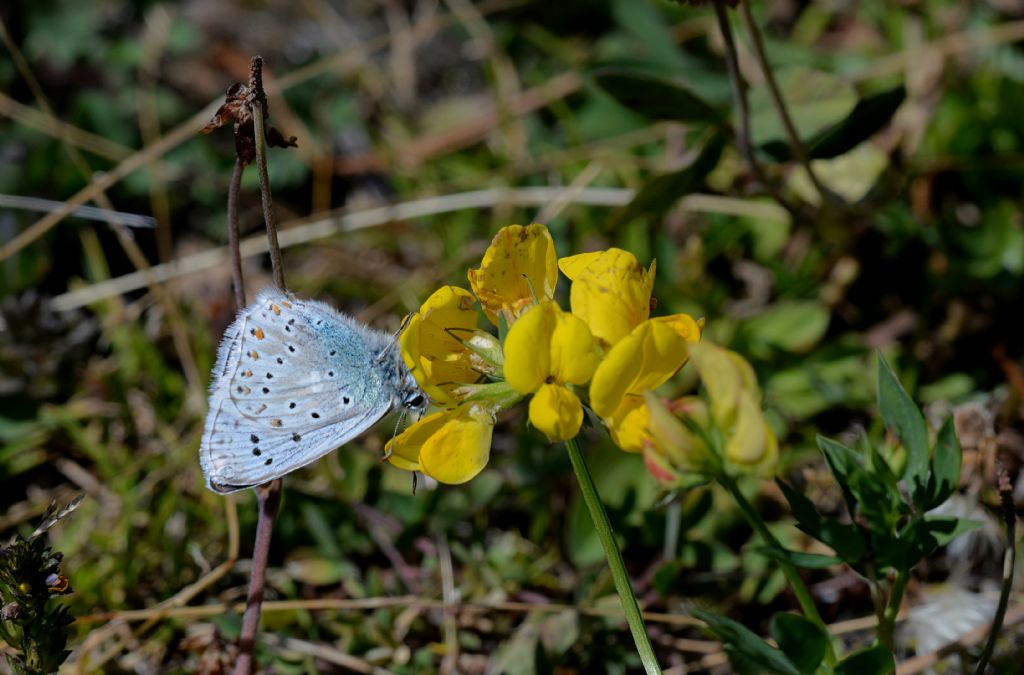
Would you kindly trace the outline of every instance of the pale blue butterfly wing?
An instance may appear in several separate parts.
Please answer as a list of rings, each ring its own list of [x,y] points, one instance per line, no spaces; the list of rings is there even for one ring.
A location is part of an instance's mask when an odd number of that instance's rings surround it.
[[[316,460],[365,431],[418,389],[396,355],[386,357],[392,338],[368,328],[323,303],[299,300],[272,288],[259,292],[254,303],[242,311],[226,332],[221,345],[211,387],[210,405],[200,449],[200,462],[210,488],[223,494],[262,484]]]

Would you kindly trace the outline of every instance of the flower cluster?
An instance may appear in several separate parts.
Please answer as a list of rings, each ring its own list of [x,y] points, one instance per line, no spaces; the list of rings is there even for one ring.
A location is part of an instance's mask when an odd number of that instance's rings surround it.
[[[752,366],[739,354],[708,342],[691,345],[688,350],[691,362],[703,381],[705,397],[690,396],[667,402],[660,401],[649,392],[646,396],[651,441],[644,446],[645,461],[651,474],[665,487],[682,487],[724,475],[751,474],[768,476],[774,471],[778,458],[777,440],[762,412],[760,391]]]
[[[399,340],[403,358],[416,380],[440,410],[421,419],[388,443],[388,460],[400,468],[420,471],[446,484],[469,481],[487,464],[496,414],[529,396],[529,421],[552,441],[568,440],[578,434],[584,418],[584,398],[609,429],[614,441],[625,451],[640,452],[654,441],[648,430],[649,408],[645,394],[665,383],[687,361],[688,347],[700,340],[701,324],[685,313],[651,318],[654,265],[647,269],[629,252],[616,248],[558,259],[550,233],[542,224],[504,227],[494,238],[479,267],[468,272],[472,292],[451,285],[438,289],[413,316]],[[553,300],[559,269],[571,281],[569,313]],[[503,339],[476,327],[478,305]]]

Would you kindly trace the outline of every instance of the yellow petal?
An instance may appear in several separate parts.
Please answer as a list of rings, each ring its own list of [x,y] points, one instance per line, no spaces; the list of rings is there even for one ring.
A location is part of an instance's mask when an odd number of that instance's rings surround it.
[[[653,441],[649,430],[649,411],[644,399],[638,396],[627,396],[619,408],[606,422],[613,442],[622,449],[628,452],[640,452]]]
[[[420,471],[419,453],[422,445],[448,418],[450,411],[439,411],[426,416],[411,425],[398,435],[386,443],[385,450],[389,462],[398,468],[409,471]]]
[[[712,343],[703,342],[690,344],[688,348],[691,361],[703,381],[711,407],[712,415],[717,425],[724,429],[732,427],[736,420],[741,394],[746,393],[759,407],[760,393],[752,367],[739,355]]]
[[[529,417],[532,424],[552,441],[563,441],[574,437],[580,429],[583,418],[582,404],[577,396],[565,387],[553,384],[543,384],[531,400],[529,407]]]
[[[571,311],[586,322],[595,336],[608,345],[614,345],[649,316],[651,291],[653,286],[653,263],[650,271],[644,269],[634,255],[621,249],[613,248],[596,254],[583,254],[588,257],[575,256],[563,260],[563,268],[573,281],[570,293]]]
[[[701,324],[688,314],[676,314],[666,316],[656,317],[652,320],[668,325],[679,334],[682,338],[688,342],[696,342],[700,340],[701,334]]]
[[[462,343],[462,335],[469,339],[475,329],[477,318],[473,296],[466,290],[452,286],[444,286],[431,295],[418,312],[411,318],[400,336],[400,346],[404,362],[423,390],[435,401],[448,402],[452,400],[452,392],[461,385],[476,382],[481,378],[474,364],[474,355]]]
[[[515,225],[504,227],[497,233],[484,255],[480,268],[469,270],[468,276],[472,289],[490,320],[498,326],[498,315],[503,314],[510,325],[537,300],[553,298],[557,277],[557,258],[553,241],[546,227],[539,224],[532,224],[526,227]]]
[[[397,467],[408,470],[419,470],[442,483],[455,484],[466,482],[478,474],[485,466],[488,461],[494,422],[493,415],[489,410],[477,404],[468,403],[451,410],[435,413],[424,418],[412,425],[386,446],[390,453],[389,461]]]
[[[511,328],[506,337],[504,347],[504,372],[507,383],[522,394],[532,393],[544,383],[551,371],[550,344],[560,310],[555,303],[548,301],[534,306],[524,313]]]
[[[600,358],[597,351],[597,344],[585,322],[578,317],[563,311],[553,303],[548,303],[556,308],[554,327],[550,339],[550,367],[549,376],[559,383],[583,384],[590,380],[598,364]],[[543,345],[537,344],[536,349],[542,349]]]
[[[775,444],[774,434],[766,423],[759,403],[746,391],[739,396],[735,425],[727,434],[725,452],[728,459],[735,464],[746,467],[757,465],[773,454],[771,446]]]
[[[680,368],[687,358],[686,340],[668,324],[655,321],[644,321],[607,352],[595,371],[590,388],[590,403],[594,411],[602,417],[610,417],[618,408],[627,394],[639,394],[654,389],[664,383]]]
[[[558,260],[558,267],[567,278],[573,282],[588,265],[602,256],[604,252],[593,252],[564,257]]]

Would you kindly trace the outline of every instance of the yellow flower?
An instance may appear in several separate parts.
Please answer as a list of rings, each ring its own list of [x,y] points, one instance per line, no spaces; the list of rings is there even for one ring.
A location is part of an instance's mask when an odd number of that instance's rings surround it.
[[[553,301],[547,300],[527,310],[510,329],[504,344],[504,370],[506,382],[520,394],[536,394],[530,405],[530,421],[552,440],[565,440],[576,435],[582,422],[582,406],[577,396],[565,385],[580,385],[589,381],[599,363],[595,340],[586,324],[579,318],[563,311]]]
[[[499,325],[499,315],[504,316],[506,323],[511,326],[518,317],[537,301],[553,298],[557,278],[557,258],[552,238],[546,227],[539,224],[532,224],[526,227],[515,225],[504,227],[496,235],[484,255],[480,268],[469,270],[468,275],[471,287],[488,317],[495,325]]]
[[[606,419],[619,417],[618,410],[628,395],[640,395],[663,384],[687,361],[687,347],[700,338],[699,324],[687,315],[680,315],[643,321],[626,336],[610,348],[597,368],[590,386],[590,404],[595,413]]]
[[[452,286],[444,286],[433,293],[409,321],[400,338],[400,348],[406,365],[422,389],[436,402],[444,404],[454,401],[454,392],[460,386],[479,381],[482,364],[465,342],[475,334],[477,316],[473,295],[464,289]]]
[[[655,265],[652,261],[650,269],[645,269],[632,253],[616,248],[611,248],[605,251],[577,255],[564,258],[559,261],[559,268],[572,282],[570,301],[572,312],[586,322],[595,336],[606,345],[613,345],[649,317],[651,293],[653,288]]]
[[[416,422],[387,444],[388,461],[399,468],[410,471],[419,471],[442,483],[453,484],[463,483],[473,478],[484,468],[488,461],[494,422],[494,411],[487,406],[472,402],[462,404],[453,409],[439,412],[429,415]]]
[[[703,383],[708,401],[707,405],[692,397],[683,398],[665,408],[651,394],[646,397],[650,417],[648,425],[653,447],[679,473],[713,473],[717,470],[736,471],[766,475],[772,472],[778,459],[778,442],[761,409],[761,392],[752,367],[737,353],[708,342],[689,344],[690,361]],[[676,416],[687,418],[698,427],[707,429],[710,437],[723,438],[722,455],[716,465],[709,462],[712,451],[706,444],[706,439],[694,434]],[[665,472],[664,462],[654,461],[657,476]]]

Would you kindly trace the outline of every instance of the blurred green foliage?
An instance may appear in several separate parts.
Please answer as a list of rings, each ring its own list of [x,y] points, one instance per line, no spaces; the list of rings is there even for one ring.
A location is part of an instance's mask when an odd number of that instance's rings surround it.
[[[806,204],[794,218],[754,178],[736,146],[734,106],[713,11],[656,0],[577,0],[561,3],[176,3],[104,1],[3,4],[0,17],[60,120],[76,129],[65,139],[39,121],[41,104],[6,46],[0,53],[0,94],[28,108],[0,106],[0,193],[64,200],[87,184],[63,148],[68,140],[81,146],[91,171],[104,172],[219,98],[257,52],[284,89],[270,100],[273,123],[299,138],[299,150],[271,153],[270,169],[281,222],[412,198],[499,186],[567,185],[594,166],[590,188],[631,186],[641,196],[621,209],[570,204],[547,221],[562,254],[618,245],[659,263],[655,295],[666,310],[707,317],[707,336],[747,356],[757,368],[788,475],[799,476],[821,508],[841,511],[817,485],[816,434],[882,436],[871,412],[875,395],[872,349],[883,348],[915,399],[947,405],[980,400],[1003,428],[1019,428],[1018,400],[1001,366],[1021,361],[1024,240],[1021,218],[1024,56],[1001,29],[1023,18],[1010,2],[753,3],[797,127],[825,175],[857,178],[858,199],[841,211]],[[104,624],[87,614],[152,607],[195,582],[228,557],[228,501],[203,489],[197,459],[205,379],[231,309],[228,271],[217,268],[171,283],[177,318],[146,289],[61,312],[47,304],[54,295],[135,271],[109,226],[71,217],[0,265],[0,530],[23,533],[50,501],[84,489],[87,501],[48,535],[77,591],[66,602],[79,618],[72,648]],[[398,607],[353,611],[266,611],[264,630],[319,644],[401,674],[438,670],[447,655],[462,672],[605,672],[633,672],[640,666],[621,620],[561,607],[616,608],[618,601],[564,455],[514,415],[502,423],[489,469],[469,485],[412,489],[407,475],[377,461],[387,428],[289,478],[272,554],[269,600],[402,596],[523,605],[453,611]],[[763,636],[773,611],[793,606],[776,567],[747,545],[752,533],[719,494],[707,490],[664,501],[636,456],[622,454],[595,429],[585,448],[642,601],[652,610],[680,613],[696,602],[712,604]],[[323,299],[390,330],[440,283],[462,284],[494,230],[537,217],[538,210],[498,204],[333,236],[286,250],[286,274],[294,292]],[[159,226],[132,235],[154,264],[223,244],[232,141],[227,135],[192,138],[107,191],[117,210],[154,215]],[[229,613],[132,624],[134,644],[110,633],[93,652],[72,654],[88,669],[126,670],[137,657],[164,672],[189,672],[230,662],[239,617]],[[803,205],[798,173],[740,21],[731,15],[750,92],[755,156],[781,194]],[[265,643],[260,658],[282,672],[322,672],[328,665],[293,646]],[[673,646],[674,637],[700,637],[693,626],[650,624],[664,667],[700,659]],[[244,599],[247,567],[241,563],[189,604]],[[253,171],[243,180],[242,234],[258,234],[262,225]],[[851,592],[823,603],[829,619],[867,615],[868,599]],[[778,492],[743,486],[783,532],[790,517]],[[40,214],[1,208],[0,245],[29,227]],[[524,92],[569,73],[579,84],[528,107]],[[240,496],[241,559],[248,558],[255,522],[254,500]],[[840,164],[866,148],[885,159],[876,173],[851,170]],[[245,266],[250,294],[269,281],[267,262],[257,256]],[[665,394],[683,393],[695,384],[685,369]],[[948,36],[972,35],[969,48],[951,47]],[[828,570],[814,570],[809,582],[828,580]]]

